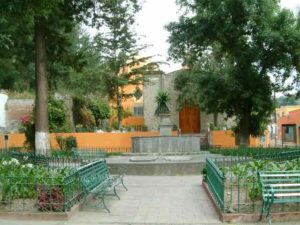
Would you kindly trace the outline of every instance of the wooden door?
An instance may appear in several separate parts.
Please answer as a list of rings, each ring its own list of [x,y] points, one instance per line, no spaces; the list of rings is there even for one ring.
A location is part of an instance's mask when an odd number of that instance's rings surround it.
[[[179,113],[179,123],[181,131],[181,133],[186,134],[196,133],[200,133],[201,123],[200,118],[200,109],[198,106],[194,106],[190,107],[188,106],[186,106],[182,108]]]

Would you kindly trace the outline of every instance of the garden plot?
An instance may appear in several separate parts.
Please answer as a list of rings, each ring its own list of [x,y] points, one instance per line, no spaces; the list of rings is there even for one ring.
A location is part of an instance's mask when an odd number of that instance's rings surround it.
[[[68,211],[80,198],[81,193],[77,177],[75,172],[73,169],[66,167],[58,169],[51,169],[48,167],[26,163],[26,159],[21,162],[14,158],[10,159],[4,159],[0,160],[0,211],[53,211],[57,212]]]
[[[223,171],[225,177],[224,190],[224,212],[233,213],[260,213],[262,205],[261,186],[258,177],[258,171],[300,171],[300,159],[295,159],[290,161],[280,162],[275,162],[268,160],[256,160],[248,162],[239,163],[233,166],[229,167],[223,167],[219,168]],[[272,208],[272,212],[287,212],[300,211],[300,206],[296,203],[291,203],[287,204],[275,204]]]

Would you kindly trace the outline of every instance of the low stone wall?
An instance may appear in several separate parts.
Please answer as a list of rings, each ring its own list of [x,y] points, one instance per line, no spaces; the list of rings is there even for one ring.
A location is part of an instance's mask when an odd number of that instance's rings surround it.
[[[160,162],[162,163],[108,163],[110,170],[110,174],[121,174],[133,176],[174,176],[201,175],[202,170],[205,166],[205,162],[182,162],[166,163]]]
[[[173,136],[139,137],[132,137],[132,142],[133,146],[132,147],[133,153],[174,153],[179,152],[177,153],[188,152],[196,152],[200,151],[200,137],[199,135],[195,135],[187,136],[189,135],[184,135],[182,136]]]

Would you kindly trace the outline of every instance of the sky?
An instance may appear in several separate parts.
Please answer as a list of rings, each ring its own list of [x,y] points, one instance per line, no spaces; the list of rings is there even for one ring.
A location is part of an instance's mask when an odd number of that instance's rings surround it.
[[[136,18],[137,23],[136,30],[137,33],[140,38],[140,43],[150,45],[147,50],[142,54],[154,56],[154,61],[164,61],[170,64],[161,66],[161,67],[166,73],[174,71],[180,69],[181,67],[180,63],[175,63],[171,61],[167,62],[168,54],[168,49],[169,45],[167,41],[169,34],[163,27],[167,24],[178,19],[179,15],[178,11],[179,9],[176,5],[176,0],[143,0],[142,10],[138,14]],[[281,6],[293,10],[296,14],[296,11],[300,9],[300,0],[281,0]]]

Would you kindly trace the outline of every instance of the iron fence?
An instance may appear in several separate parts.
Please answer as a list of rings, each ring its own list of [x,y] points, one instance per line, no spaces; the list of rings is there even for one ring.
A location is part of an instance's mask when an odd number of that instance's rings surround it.
[[[207,177],[206,177],[208,185],[213,194],[214,197],[221,210],[223,211],[224,207],[224,182],[225,178],[223,173],[217,166],[213,161],[213,159],[206,158],[206,169]]]
[[[82,199],[82,193],[78,177],[78,176],[74,171],[74,173],[66,177],[60,181],[50,178],[41,178],[35,177],[35,178],[24,176],[0,176],[0,211],[18,211],[41,212],[49,211],[56,212],[63,212],[68,211],[77,203]]]
[[[235,166],[238,164],[242,165],[258,159],[270,160],[280,164],[282,162],[300,158],[300,150],[288,151],[282,150],[284,151],[278,151],[277,154],[263,154],[252,157],[246,156],[233,156],[217,158],[206,158],[206,180],[215,200],[222,212],[233,213],[257,213],[261,212],[262,203],[261,194],[261,189],[257,171],[250,172],[246,175],[238,175],[235,173],[228,171],[225,172],[226,168],[230,168]],[[272,207],[272,212],[295,211],[300,211],[300,204],[294,203],[295,204],[288,203],[290,204],[277,204]]]
[[[29,162],[35,165],[41,165],[45,166],[49,168],[59,168],[68,167],[75,168],[88,163],[88,162],[90,162],[83,158],[65,157],[55,157],[57,156],[52,157],[40,155],[34,155],[36,154],[22,152],[8,151],[9,152],[4,152],[0,155],[3,157],[7,157],[14,158],[18,159],[21,163],[24,162],[28,163]]]

